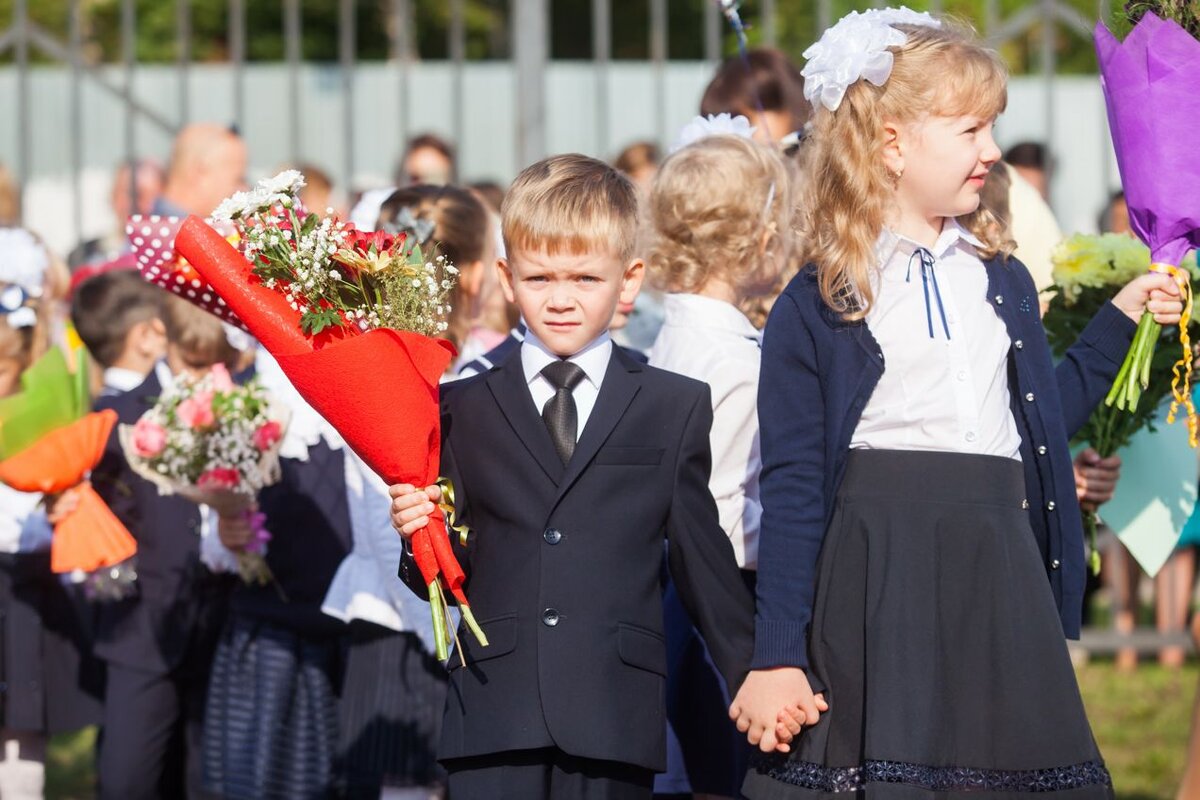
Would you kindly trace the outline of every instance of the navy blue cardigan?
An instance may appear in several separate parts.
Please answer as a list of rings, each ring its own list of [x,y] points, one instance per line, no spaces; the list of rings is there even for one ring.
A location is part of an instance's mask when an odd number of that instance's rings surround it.
[[[882,352],[865,323],[845,323],[822,302],[814,268],[810,265],[793,279],[772,310],[764,335],[758,407],[762,448],[761,496],[763,509],[759,557],[754,668],[808,665],[807,636],[812,615],[817,561],[846,465],[851,437],[885,367]],[[1019,431],[1031,522],[1053,589],[1066,635],[1078,638],[1085,576],[1083,535],[1068,441],[1108,392],[1137,326],[1110,302],[1104,306],[1056,368],[1040,320],[1036,288],[1026,268],[1015,258],[986,260],[989,283],[988,300],[1003,321],[1010,337],[1009,376],[1013,415]]]

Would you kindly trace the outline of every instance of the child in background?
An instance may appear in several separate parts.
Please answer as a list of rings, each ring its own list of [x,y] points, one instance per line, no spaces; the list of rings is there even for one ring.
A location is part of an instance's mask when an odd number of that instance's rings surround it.
[[[132,390],[142,383],[166,351],[166,331],[163,321],[163,308],[167,294],[163,289],[147,282],[135,270],[112,270],[84,280],[74,291],[71,300],[71,319],[80,338],[93,358],[103,370],[101,396],[110,396]]]
[[[18,492],[0,483],[0,643],[0,678],[5,688],[0,693],[0,798],[20,800],[39,800],[43,796],[47,739],[50,735],[82,727],[99,721],[98,697],[102,692],[103,671],[83,662],[86,646],[71,602],[59,578],[50,570],[51,525],[47,518],[42,494]],[[20,375],[45,352],[48,326],[43,314],[49,256],[44,247],[26,230],[11,227],[0,232],[0,398],[20,392]]]
[[[103,457],[92,476],[93,486],[138,541],[136,595],[121,600],[99,604],[95,651],[108,665],[103,737],[98,755],[98,796],[103,800],[201,796],[200,751],[204,722],[204,704],[216,640],[226,613],[228,577],[211,574],[200,561],[201,511],[196,505],[178,496],[161,496],[157,488],[130,469],[114,429]],[[167,342],[165,359],[157,363],[142,383],[127,392],[100,397],[94,406],[116,410],[121,424],[135,425],[175,376],[185,372],[201,376],[215,363],[233,364],[236,355],[219,320],[180,297],[168,297],[162,313]],[[84,327],[95,327],[81,318]]]
[[[444,783],[444,773],[436,762],[437,745],[446,693],[446,669],[434,658],[434,636],[428,606],[408,589],[395,573],[402,554],[402,542],[391,525],[387,485],[352,452],[346,452],[345,478],[354,548],[338,568],[322,606],[324,612],[349,624],[350,638],[339,717],[339,770],[347,799],[429,800]]]
[[[651,365],[708,383],[712,392],[713,425],[709,436],[714,460],[709,486],[717,504],[722,528],[730,538],[740,567],[748,571],[756,569],[760,509],[758,479],[761,464],[757,409],[760,356],[759,332],[742,309],[778,292],[781,273],[790,256],[793,239],[793,180],[788,166],[774,149],[734,135],[715,135],[686,146],[667,159],[654,182],[647,213],[651,234],[649,260],[650,280],[664,291],[665,322],[651,351]],[[668,772],[656,781],[658,792],[737,796],[747,764],[745,744],[727,717],[728,695],[721,690],[698,637],[671,586],[665,599],[668,639],[677,643],[668,650],[680,656],[668,665],[668,716],[680,749],[669,751]],[[702,695],[698,689],[708,686],[719,689]]]
[[[765,332],[759,400],[763,464],[755,665],[730,712],[764,752],[786,745],[790,753],[763,760],[743,787],[750,798],[832,798],[847,793],[913,798],[1014,797],[1030,790],[1070,798],[1112,798],[1112,784],[1089,728],[1063,635],[1078,636],[1085,571],[1083,536],[1068,441],[1110,388],[1144,310],[1166,325],[1179,320],[1179,289],[1166,276],[1140,276],[1101,310],[1057,367],[1052,363],[1030,274],[1006,250],[978,196],[988,171],[1001,158],[991,130],[1007,99],[1005,66],[968,29],[906,9],[884,9],[849,15],[809,51],[806,91],[817,110],[803,152],[806,179],[800,227],[804,267],[774,306]],[[883,65],[862,80],[863,64]]]
[[[203,754],[204,789],[227,800],[284,800],[333,796],[337,786],[336,766],[339,743],[339,705],[349,628],[342,621],[322,613],[322,604],[339,565],[351,550],[351,526],[346,479],[346,449],[340,435],[299,396],[275,361],[260,347],[255,367],[257,378],[276,401],[289,409],[292,415],[280,447],[280,481],[259,491],[257,503],[271,537],[265,558],[273,579],[266,584],[236,582],[230,595],[229,613],[217,645],[207,697]],[[245,546],[254,534],[247,519],[240,516],[217,518],[220,542],[234,551]]]
[[[455,376],[459,366],[488,351],[494,339],[473,328],[472,323],[480,315],[478,305],[485,270],[492,269],[496,259],[494,234],[486,207],[470,190],[452,186],[416,185],[397,190],[382,204],[376,230],[405,235],[416,240],[424,249],[433,244],[458,270],[457,282],[449,298],[448,329],[444,335],[459,351],[459,357],[446,374]]]

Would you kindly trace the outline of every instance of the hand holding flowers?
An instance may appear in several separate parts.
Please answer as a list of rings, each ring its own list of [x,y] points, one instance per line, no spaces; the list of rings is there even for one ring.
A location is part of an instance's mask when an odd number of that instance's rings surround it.
[[[264,559],[269,534],[262,527],[262,516],[252,508],[257,491],[279,480],[278,448],[288,418],[285,410],[275,407],[266,392],[253,381],[244,386],[236,386],[224,365],[217,364],[199,380],[183,375],[165,389],[156,403],[136,424],[122,426],[119,433],[129,464],[139,474],[159,486],[160,492],[177,494],[214,509],[222,519],[243,522],[254,535],[246,538],[252,545],[233,549],[238,550],[238,569],[245,581],[264,583],[271,578]]]

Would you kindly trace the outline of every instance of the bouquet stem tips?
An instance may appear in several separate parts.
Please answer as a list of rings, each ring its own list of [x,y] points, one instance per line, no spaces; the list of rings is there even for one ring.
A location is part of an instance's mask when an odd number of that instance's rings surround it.
[[[459,607],[464,621],[480,645],[486,647],[489,643],[483,630],[476,620],[469,604],[464,603],[460,603]]]

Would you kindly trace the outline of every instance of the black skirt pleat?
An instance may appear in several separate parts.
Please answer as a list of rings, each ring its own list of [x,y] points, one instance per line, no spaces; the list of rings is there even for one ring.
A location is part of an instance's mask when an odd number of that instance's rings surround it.
[[[1024,505],[1024,481],[1021,463],[1005,458],[951,453],[859,450],[852,452],[821,555],[809,647],[812,676],[825,688],[830,709],[815,727],[804,731],[789,757],[766,758],[748,777],[743,791],[752,799],[860,797],[875,800],[948,798],[966,792],[974,800],[1012,799],[1047,793],[1064,798],[1112,798],[1111,784],[1086,718],[1056,608]]]
[[[444,772],[437,763],[437,747],[446,695],[447,677],[445,669],[424,647],[416,634],[395,632],[368,622],[351,622],[351,643],[347,659],[346,678],[341,705],[341,761],[350,797],[369,796],[381,786],[407,787],[440,785],[444,780]]]
[[[235,615],[230,620],[218,646],[211,675],[206,709],[203,761],[205,789],[229,800],[327,798],[334,792],[334,762],[338,737],[336,684],[340,667],[342,643],[338,638],[306,639],[283,627]]]

